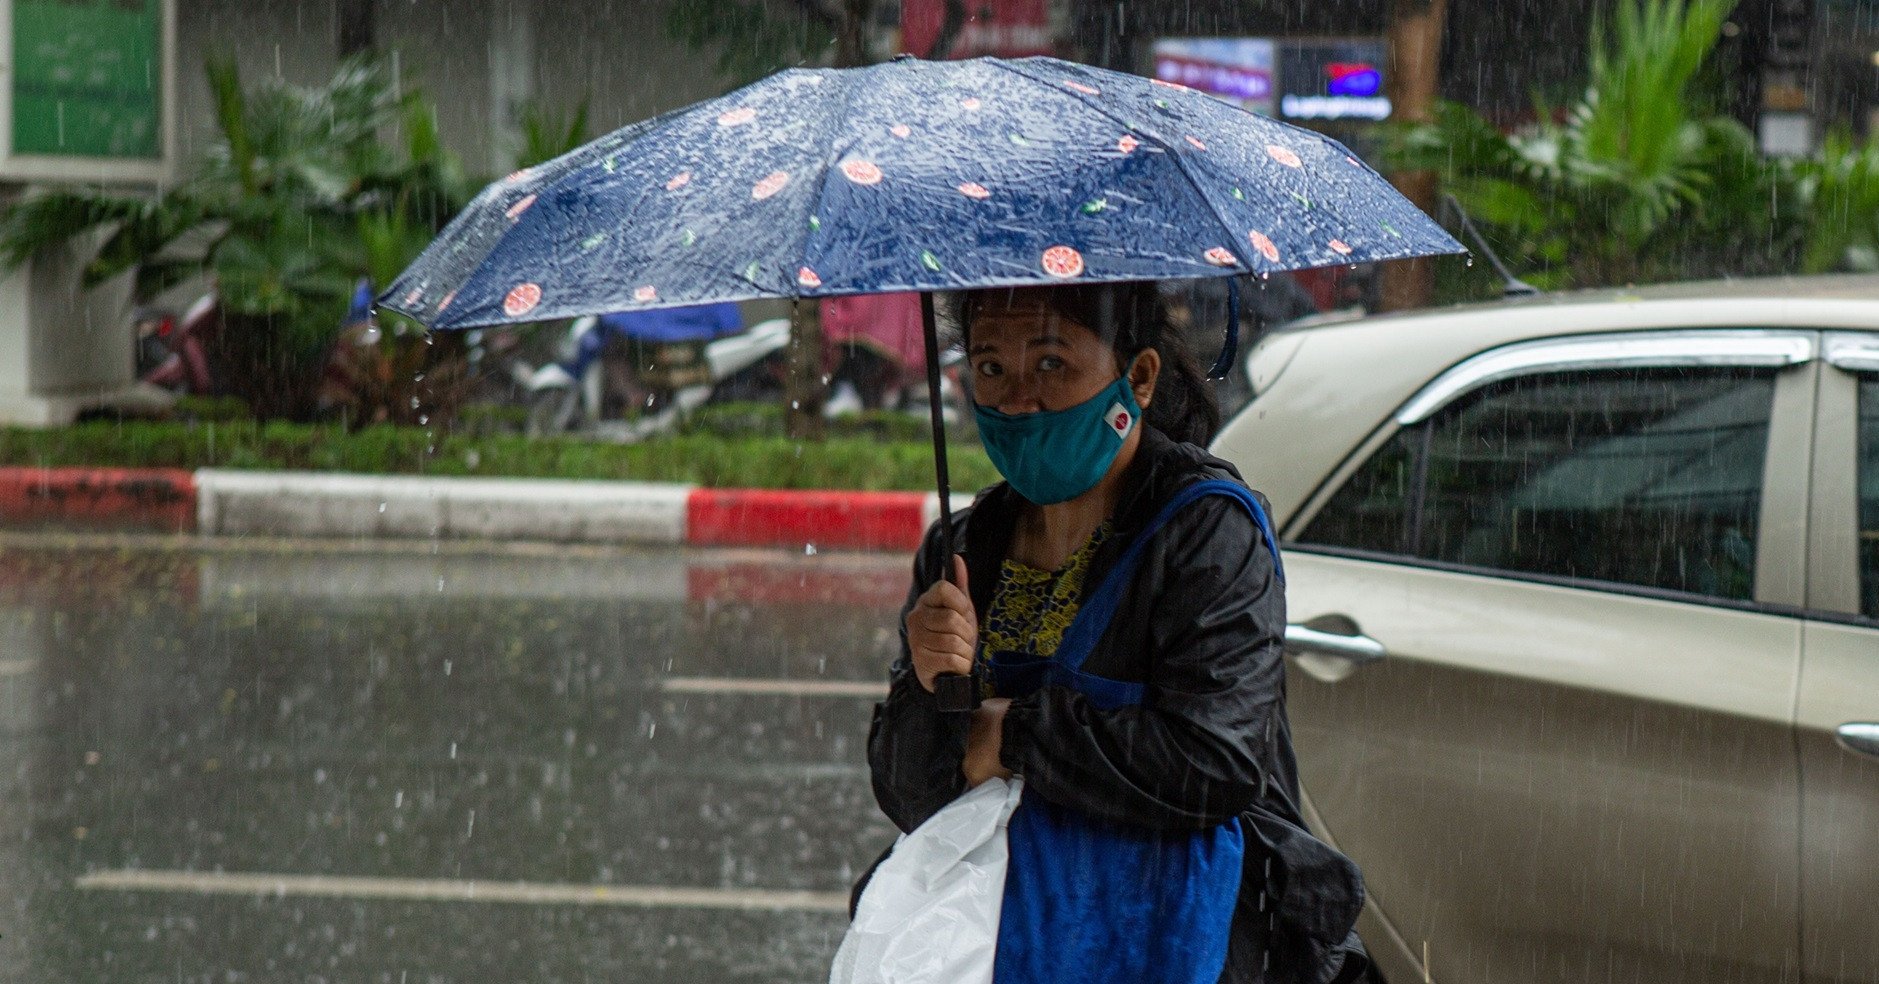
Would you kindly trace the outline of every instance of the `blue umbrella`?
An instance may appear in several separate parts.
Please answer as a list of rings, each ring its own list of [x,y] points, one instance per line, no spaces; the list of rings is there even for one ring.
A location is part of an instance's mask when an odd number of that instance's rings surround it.
[[[447,329],[717,301],[1053,283],[1151,280],[1251,274],[1458,252],[1461,246],[1337,141],[1261,117],[1194,90],[1050,58],[932,62],[906,59],[850,70],[792,69],[724,96],[623,128],[554,161],[517,172],[487,188],[383,295],[380,303],[436,328]]]
[[[381,304],[440,330],[761,297],[799,298],[904,291],[923,293],[930,381],[936,393],[938,359],[930,292],[1001,286],[1233,276],[1459,252],[1463,247],[1334,139],[1261,117],[1189,88],[1050,58],[928,62],[905,56],[889,63],[848,70],[791,69],[721,97],[620,129],[551,162],[518,171],[483,191],[381,298]],[[950,501],[938,400],[931,416],[943,517]],[[1232,330],[1220,365],[1232,357]]]

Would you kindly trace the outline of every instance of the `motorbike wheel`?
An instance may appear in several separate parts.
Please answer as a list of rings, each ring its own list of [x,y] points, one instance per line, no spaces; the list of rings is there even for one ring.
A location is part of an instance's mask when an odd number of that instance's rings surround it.
[[[526,435],[531,438],[562,435],[575,430],[581,421],[580,391],[574,387],[552,387],[535,394],[531,400],[525,428]]]

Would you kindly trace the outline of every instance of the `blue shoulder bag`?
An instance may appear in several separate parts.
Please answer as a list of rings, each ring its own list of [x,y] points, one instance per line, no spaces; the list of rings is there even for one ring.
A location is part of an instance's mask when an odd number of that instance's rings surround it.
[[[1215,984],[1225,964],[1230,927],[1240,883],[1245,840],[1238,817],[1205,831],[1164,831],[1110,822],[1044,800],[1027,790],[1008,827],[1010,854],[993,976],[1001,984]],[[1181,509],[1205,495],[1226,495],[1247,508],[1273,555],[1277,574],[1283,580],[1276,537],[1259,502],[1245,486],[1223,479],[1189,484],[1162,508],[1080,607],[1053,658],[1043,659],[1006,651],[990,655],[990,673],[1000,696],[1021,697],[1043,686],[1070,687],[1104,710],[1142,704],[1145,686],[1083,673],[1081,666],[1109,624],[1150,539]]]

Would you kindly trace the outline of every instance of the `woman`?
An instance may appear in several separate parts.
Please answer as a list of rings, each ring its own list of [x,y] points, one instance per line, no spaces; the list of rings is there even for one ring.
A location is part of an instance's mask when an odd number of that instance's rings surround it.
[[[967,296],[960,311],[982,440],[1007,481],[986,491],[945,530],[929,530],[916,565],[889,697],[877,708],[868,748],[877,800],[899,829],[910,831],[966,789],[993,777],[1023,776],[1024,800],[1015,816],[995,975],[1002,984],[1049,980],[1329,980],[1362,896],[1353,867],[1303,832],[1284,702],[1282,643],[1286,610],[1275,542],[1233,468],[1201,449],[1220,422],[1205,383],[1170,331],[1153,283],[982,291]],[[934,680],[947,673],[978,677],[984,703],[970,714],[938,710]],[[919,583],[933,553],[955,550],[950,581]],[[1217,494],[1173,502],[1201,481]]]

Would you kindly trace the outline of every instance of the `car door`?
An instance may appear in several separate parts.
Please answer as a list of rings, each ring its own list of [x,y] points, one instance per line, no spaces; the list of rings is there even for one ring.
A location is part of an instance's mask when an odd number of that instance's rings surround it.
[[[1820,982],[1879,982],[1879,711],[1879,333],[1828,333],[1820,388],[1810,529],[1809,619],[1805,627],[1798,720],[1802,809],[1802,943],[1806,980]]]
[[[1360,863],[1388,933],[1427,979],[1450,982],[1792,980],[1797,972],[1797,791],[1792,736],[1805,547],[1804,503],[1818,336],[1812,332],[1696,330],[1553,339],[1492,351],[1451,369],[1410,402],[1287,524],[1288,606],[1298,625],[1289,705],[1308,794],[1331,837]]]

